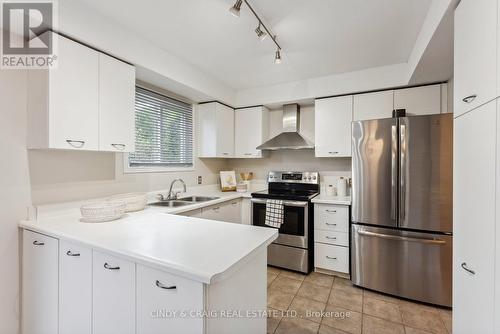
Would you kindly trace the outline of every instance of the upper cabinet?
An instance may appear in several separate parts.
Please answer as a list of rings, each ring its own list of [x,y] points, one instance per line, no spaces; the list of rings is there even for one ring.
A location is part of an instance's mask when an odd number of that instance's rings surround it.
[[[493,99],[499,95],[497,82],[499,68],[497,64],[498,34],[497,18],[498,14],[497,0],[462,0],[455,11],[454,30],[454,102],[455,116],[458,116],[477,107]]]
[[[316,157],[351,157],[351,126],[353,111],[353,95],[320,99],[315,100],[315,153]]]
[[[53,38],[58,40],[57,54],[58,58],[57,67],[45,70],[28,70],[28,123],[29,129],[28,148],[66,149],[81,150],[132,151],[135,140],[135,134],[133,126],[134,107],[135,72],[132,66],[64,37],[51,32],[46,32],[54,34]]]
[[[198,105],[197,112],[198,157],[216,157],[227,158],[234,157],[234,110],[227,106],[217,102],[211,102]]]
[[[441,84],[435,85],[423,86],[394,90],[394,109],[405,109],[408,116],[420,115],[437,114],[441,113],[442,106],[441,105]]]
[[[392,113],[394,101],[394,93],[394,90],[385,91],[361,94],[353,95],[353,120],[356,121],[368,120],[386,118],[392,117]]]
[[[258,107],[244,108],[235,110],[235,157],[240,158],[262,158],[262,151],[255,148],[260,145],[268,139],[269,133],[269,112],[267,108],[260,106]]]

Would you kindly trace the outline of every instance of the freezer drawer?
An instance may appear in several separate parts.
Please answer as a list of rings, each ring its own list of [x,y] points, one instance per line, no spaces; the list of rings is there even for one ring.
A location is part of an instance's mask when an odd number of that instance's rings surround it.
[[[353,283],[359,286],[402,297],[423,302],[445,306],[451,306],[452,298],[452,236],[439,234],[410,232],[394,229],[379,228],[353,224],[351,236],[351,279]]]

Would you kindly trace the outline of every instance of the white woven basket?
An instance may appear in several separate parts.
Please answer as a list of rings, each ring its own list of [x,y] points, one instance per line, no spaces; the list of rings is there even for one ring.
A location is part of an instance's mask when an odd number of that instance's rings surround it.
[[[91,223],[95,223],[111,221],[121,218],[125,213],[126,203],[122,201],[104,201],[100,202],[87,203],[81,206],[80,209],[82,216],[81,222]]]
[[[111,196],[106,199],[109,201],[118,201],[125,202],[126,206],[125,212],[131,212],[143,210],[147,204],[147,198],[146,193],[136,192],[138,193],[127,193]]]

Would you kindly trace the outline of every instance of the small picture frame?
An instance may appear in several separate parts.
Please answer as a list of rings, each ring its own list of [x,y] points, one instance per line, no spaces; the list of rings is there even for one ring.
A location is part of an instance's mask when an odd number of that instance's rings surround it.
[[[235,171],[220,171],[220,176],[221,188],[223,192],[230,191],[236,191],[237,185]]]

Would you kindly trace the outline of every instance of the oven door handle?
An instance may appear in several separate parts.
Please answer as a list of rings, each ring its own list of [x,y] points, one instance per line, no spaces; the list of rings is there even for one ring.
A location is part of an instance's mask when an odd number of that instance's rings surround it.
[[[294,207],[306,207],[308,206],[308,202],[298,201],[283,201],[283,205],[285,206]],[[267,200],[265,199],[260,199],[252,198],[251,201],[252,203],[261,204],[266,204]]]

